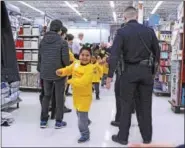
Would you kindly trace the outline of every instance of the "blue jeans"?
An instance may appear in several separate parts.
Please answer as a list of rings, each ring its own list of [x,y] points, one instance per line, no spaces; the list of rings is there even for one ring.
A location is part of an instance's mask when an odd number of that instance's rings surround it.
[[[89,127],[89,123],[88,112],[83,112],[77,111],[78,123],[78,127],[81,134],[81,136],[89,137],[90,133],[89,129],[88,125]]]

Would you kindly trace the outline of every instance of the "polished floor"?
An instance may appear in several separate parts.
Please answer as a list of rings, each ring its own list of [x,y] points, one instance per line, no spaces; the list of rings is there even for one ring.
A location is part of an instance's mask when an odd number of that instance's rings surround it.
[[[111,141],[111,135],[117,133],[118,129],[114,127],[110,126],[110,121],[114,118],[115,110],[115,103],[113,90],[109,91],[105,89],[101,89],[101,100],[97,102],[94,98],[90,113],[90,119],[93,121],[90,127],[91,133],[91,139],[89,142],[82,144],[77,144],[77,139],[79,138],[79,134],[77,126],[77,120],[75,110],[71,113],[65,114],[64,119],[68,123],[68,127],[58,130],[54,129],[54,121],[49,121],[49,127],[46,129],[40,129],[39,126],[40,106],[38,97],[39,93],[22,92],[20,97],[24,100],[20,104],[20,108],[12,113],[15,118],[15,122],[11,127],[2,127],[2,146],[5,147],[117,147],[122,146]],[[184,143],[184,114],[175,114],[171,111],[170,106],[168,102],[169,97],[157,97],[153,96],[153,143],[163,143],[180,144]],[[138,129],[137,122],[135,115],[133,115],[132,120],[132,126],[130,130],[130,137],[129,139],[130,143],[138,143],[142,142],[142,140]],[[68,107],[72,108],[72,98],[68,97],[66,103]]]

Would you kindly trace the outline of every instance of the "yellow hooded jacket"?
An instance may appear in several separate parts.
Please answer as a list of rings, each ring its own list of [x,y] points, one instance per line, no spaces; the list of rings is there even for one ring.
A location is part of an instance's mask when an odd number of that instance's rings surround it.
[[[95,83],[99,83],[101,78],[102,78],[103,72],[103,70],[101,66],[97,61],[94,65],[93,63],[93,68],[94,66],[93,71],[93,78],[92,82]]]
[[[71,50],[69,50],[69,54],[70,62],[74,62],[76,60],[73,53],[72,54]]]
[[[68,80],[68,83],[72,85],[73,91],[73,102],[74,106],[77,111],[86,112],[88,112],[90,108],[92,101],[92,86],[93,70],[93,66],[94,65],[90,64],[84,66],[80,64],[80,61],[76,60],[74,63],[69,66],[68,66],[65,68],[60,69],[58,70],[62,72],[62,75],[60,76],[68,76],[72,75],[72,79]]]
[[[107,62],[103,64],[103,74],[108,74],[109,68],[109,66]]]

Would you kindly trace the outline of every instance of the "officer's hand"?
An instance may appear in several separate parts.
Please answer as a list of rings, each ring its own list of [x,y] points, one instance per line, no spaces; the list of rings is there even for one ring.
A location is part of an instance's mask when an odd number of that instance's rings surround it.
[[[62,74],[61,70],[56,70],[56,74],[57,76],[61,76]]]
[[[108,77],[106,81],[106,88],[108,89],[112,88],[111,87],[112,78],[110,78]]]

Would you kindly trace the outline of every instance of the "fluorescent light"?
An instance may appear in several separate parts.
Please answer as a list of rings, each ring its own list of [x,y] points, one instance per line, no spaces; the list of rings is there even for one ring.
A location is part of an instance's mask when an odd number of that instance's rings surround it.
[[[46,14],[42,11],[32,6],[27,3],[22,1],[17,1],[20,3],[38,12],[42,15]]]
[[[114,21],[117,22],[117,16],[115,11],[114,10],[113,15]]]
[[[154,8],[151,13],[151,14],[155,14],[155,13],[161,5],[163,2],[164,1],[159,1]]]
[[[89,21],[85,18],[82,19],[86,22]]]
[[[110,5],[112,9],[113,8],[115,7],[114,1],[110,1]]]
[[[64,1],[66,5],[70,8],[80,16],[82,17],[82,14],[75,8],[73,8],[75,7],[71,5],[68,1]],[[85,18],[82,19],[86,22],[87,22],[87,19]]]
[[[22,16],[20,17],[23,19],[29,21],[34,21],[26,17]]]
[[[66,5],[70,8],[80,16],[81,16],[81,13],[68,2],[66,1],[64,1]]]

